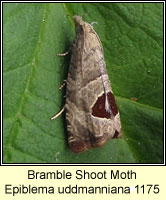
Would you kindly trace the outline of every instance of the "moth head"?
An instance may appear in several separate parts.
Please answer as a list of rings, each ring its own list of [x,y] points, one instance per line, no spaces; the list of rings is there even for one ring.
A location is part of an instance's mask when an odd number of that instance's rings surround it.
[[[73,18],[76,26],[77,25],[82,25],[86,22],[83,21],[81,16],[75,16]]]
[[[76,33],[84,32],[83,31],[83,25],[86,23],[81,19],[83,18],[79,16],[75,16],[73,17],[75,24],[76,29]]]

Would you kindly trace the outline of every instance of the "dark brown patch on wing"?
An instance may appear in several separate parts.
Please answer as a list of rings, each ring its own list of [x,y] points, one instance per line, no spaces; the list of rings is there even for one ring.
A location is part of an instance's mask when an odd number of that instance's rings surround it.
[[[110,112],[107,112],[105,109],[105,93],[103,93],[103,95],[99,97],[98,98],[92,109],[92,115],[96,117],[105,118],[109,119],[110,118],[111,118]]]
[[[80,140],[77,141],[76,139],[75,141],[69,142],[69,146],[74,153],[80,153],[85,151],[90,148],[90,144],[87,143],[87,144],[84,142]]]
[[[98,98],[92,109],[92,115],[98,117],[103,118],[107,118],[107,119],[111,118],[111,115],[109,111],[108,113],[105,109],[105,93],[103,93],[103,95],[99,97]],[[115,117],[116,115],[118,112],[118,111],[114,97],[114,96],[110,91],[108,94],[107,92],[108,101],[112,112]]]

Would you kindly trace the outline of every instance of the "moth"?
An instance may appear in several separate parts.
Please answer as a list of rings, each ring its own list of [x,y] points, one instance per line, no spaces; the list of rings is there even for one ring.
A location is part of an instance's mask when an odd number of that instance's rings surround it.
[[[51,119],[55,118],[65,110],[66,112],[66,116],[68,136],[68,142],[69,146],[74,153],[78,153],[83,152],[92,147],[98,147],[102,146],[111,138],[117,138],[122,136],[121,130],[121,126],[120,117],[116,103],[114,97],[109,78],[107,73],[106,66],[104,59],[104,54],[102,45],[99,37],[94,30],[93,26],[86,22],[84,22],[80,16],[75,16],[74,19],[76,31],[76,36],[71,49],[71,57],[67,81],[66,92],[66,102],[64,108],[61,112]]]

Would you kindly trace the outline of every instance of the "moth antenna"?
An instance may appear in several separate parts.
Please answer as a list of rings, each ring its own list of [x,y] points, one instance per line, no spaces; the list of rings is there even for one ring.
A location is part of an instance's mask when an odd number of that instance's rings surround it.
[[[54,120],[58,117],[64,112],[65,106],[63,106],[63,108],[56,114],[50,119],[53,120]]]

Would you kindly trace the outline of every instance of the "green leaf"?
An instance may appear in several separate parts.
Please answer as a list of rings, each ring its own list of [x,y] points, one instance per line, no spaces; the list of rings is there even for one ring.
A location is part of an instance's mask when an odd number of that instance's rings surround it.
[[[4,57],[3,76],[3,162],[8,163],[163,163],[163,62],[163,3],[157,3],[54,3],[3,3],[3,20],[4,35],[3,40],[4,44],[3,53]],[[74,25],[72,15],[81,15],[86,22],[99,22],[93,26],[101,39],[104,48],[106,64],[117,103],[120,112],[123,131],[123,139],[118,139],[110,140],[101,148],[92,149],[80,154],[76,154],[72,153],[67,144],[67,133],[65,119],[65,115],[63,114],[53,122],[49,119],[62,108],[65,102],[65,89],[59,90],[59,87],[67,77],[67,73],[71,56],[61,57],[57,57],[56,54],[66,52],[71,45],[75,35]]]

